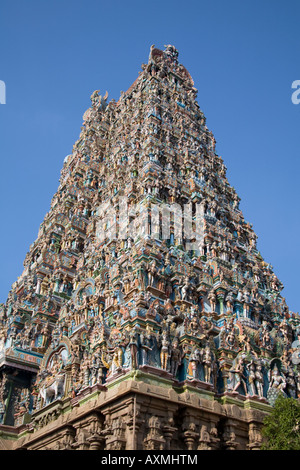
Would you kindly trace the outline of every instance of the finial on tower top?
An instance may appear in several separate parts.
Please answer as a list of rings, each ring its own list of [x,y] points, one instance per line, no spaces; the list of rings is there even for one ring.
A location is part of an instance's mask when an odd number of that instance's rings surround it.
[[[178,63],[178,57],[179,53],[175,46],[171,45],[164,45],[165,48],[164,53],[166,56],[170,58],[177,63]]]

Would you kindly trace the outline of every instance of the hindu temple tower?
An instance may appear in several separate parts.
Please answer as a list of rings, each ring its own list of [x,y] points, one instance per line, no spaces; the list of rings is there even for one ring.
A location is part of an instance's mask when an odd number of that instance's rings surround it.
[[[91,107],[85,112],[79,138],[64,161],[58,188],[25,259],[23,272],[12,286],[5,304],[0,306],[0,444],[2,449],[141,450],[259,449],[261,445],[261,427],[277,396],[299,397],[299,316],[289,310],[281,293],[283,286],[257,248],[257,237],[251,224],[244,219],[236,191],[227,180],[225,163],[216,152],[214,137],[197,102],[197,90],[189,73],[179,61],[177,48],[167,45],[164,51],[151,46],[148,62],[144,64],[136,80],[117,102],[96,91],[91,97]]]

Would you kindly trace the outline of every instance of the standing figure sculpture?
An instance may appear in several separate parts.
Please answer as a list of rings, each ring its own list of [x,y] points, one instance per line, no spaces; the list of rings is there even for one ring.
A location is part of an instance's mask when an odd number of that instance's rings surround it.
[[[140,333],[140,339],[141,355],[141,359],[142,365],[146,365],[149,364],[150,356],[150,351],[152,351],[151,342],[152,336],[150,331],[149,328],[146,328],[146,332],[144,332]]]
[[[175,377],[176,377],[179,365],[181,364],[182,355],[181,351],[179,347],[179,342],[178,338],[175,338],[172,343],[171,347],[170,360],[170,373]]]
[[[161,368],[165,370],[167,370],[168,361],[169,357],[169,341],[167,335],[168,334],[164,332],[162,336],[161,347],[160,356],[161,364]]]
[[[203,359],[204,377],[204,381],[208,383],[212,383],[212,374],[214,362],[214,359],[213,354],[210,347],[208,343],[207,343],[205,348],[204,351]]]
[[[197,379],[199,378],[199,374],[198,367],[201,361],[201,352],[199,348],[197,347],[195,347],[191,352],[189,359],[189,367],[191,370],[192,375],[193,379]]]
[[[255,383],[258,395],[261,398],[263,398],[264,386],[264,379],[263,375],[262,366],[261,362],[258,362],[256,366],[255,377]]]
[[[248,370],[248,375],[249,391],[250,395],[255,396],[257,395],[256,386],[256,369],[254,361],[252,360],[246,367]]]
[[[247,395],[247,391],[246,378],[244,374],[244,368],[245,366],[243,357],[240,357],[237,364],[234,369],[229,370],[233,375],[234,381],[234,385],[233,392],[237,392],[239,388],[241,388],[245,394],[246,395]]]

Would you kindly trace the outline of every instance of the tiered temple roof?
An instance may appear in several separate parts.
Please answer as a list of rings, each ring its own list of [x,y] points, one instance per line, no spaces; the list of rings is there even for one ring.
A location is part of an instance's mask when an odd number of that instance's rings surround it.
[[[117,102],[95,91],[91,97],[91,107],[85,112],[79,138],[64,161],[58,188],[42,223],[37,237],[26,255],[23,273],[13,285],[6,303],[0,307],[0,379],[0,425],[16,434],[43,428],[49,421],[49,412],[59,403],[65,413],[90,396],[100,395],[135,375],[146,383],[164,383],[179,395],[189,390],[218,404],[235,403],[243,409],[246,402],[262,411],[273,405],[277,396],[299,397],[299,316],[289,310],[281,291],[284,287],[256,247],[257,237],[251,224],[245,220],[239,205],[240,199],[226,178],[226,165],[216,151],[216,141],[197,102],[197,90],[189,73],[179,61],[176,47],[168,45],[163,51],[151,46],[148,63],[143,65],[137,79]],[[101,421],[102,448],[129,448],[113,430],[122,426],[119,418]],[[144,439],[144,449],[165,445],[167,435],[158,433],[159,425],[152,416],[148,422],[149,433]],[[230,439],[216,437],[212,426],[208,431],[210,441],[217,440],[236,446],[232,433]],[[80,440],[77,436],[63,445],[77,448]],[[191,418],[184,431],[194,432]],[[252,432],[249,442],[258,446]],[[187,221],[191,222],[190,233],[186,233]]]

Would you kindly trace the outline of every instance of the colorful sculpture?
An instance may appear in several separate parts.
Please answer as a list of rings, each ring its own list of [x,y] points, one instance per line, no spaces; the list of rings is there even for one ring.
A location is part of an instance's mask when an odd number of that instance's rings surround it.
[[[282,285],[256,248],[256,235],[239,208],[239,198],[227,180],[225,163],[216,152],[214,137],[205,125],[205,118],[196,100],[197,92],[190,74],[178,61],[178,51],[169,44],[164,51],[151,47],[149,60],[132,86],[115,102],[94,92],[91,97],[92,105],[85,113],[81,133],[70,155],[65,159],[58,188],[40,228],[37,240],[31,245],[24,262],[24,272],[13,285],[6,302],[0,309],[1,365],[0,423],[14,427],[29,422],[41,427],[40,413],[59,402],[71,400],[70,408],[94,390],[103,390],[135,372],[166,380],[178,391],[190,387],[222,403],[229,399],[273,404],[277,393],[299,396],[299,363],[292,359],[300,325],[299,316],[289,310],[281,293]],[[196,442],[196,424],[187,419],[185,437],[188,448],[236,448],[235,433],[229,429],[221,444],[214,425],[201,424]],[[174,423],[162,426],[157,416],[153,416],[144,437],[145,448],[162,448],[170,443],[175,432]],[[101,434],[95,429],[89,442],[107,448],[122,448],[124,439],[122,418],[111,427],[108,417]],[[73,438],[62,440],[69,449]],[[184,216],[185,227],[180,225]]]

